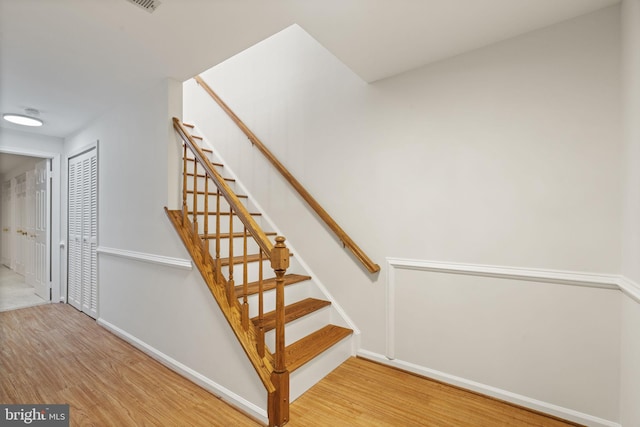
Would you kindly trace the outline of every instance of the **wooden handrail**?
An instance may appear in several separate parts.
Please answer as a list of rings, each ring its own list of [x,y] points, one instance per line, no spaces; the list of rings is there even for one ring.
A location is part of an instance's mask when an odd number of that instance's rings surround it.
[[[195,141],[195,137],[178,118],[173,118],[173,126],[183,141],[183,207],[177,216],[168,212],[206,282],[268,392],[269,426],[282,426],[289,420],[289,373],[286,362],[285,341],[285,327],[286,313],[284,291],[286,270],[289,266],[290,253],[283,236],[277,236],[275,245],[270,242],[266,234],[256,222],[224,179],[214,167],[205,151]],[[263,262],[265,258],[269,260],[276,276],[275,339],[275,353],[269,351],[264,342],[263,273]],[[259,260],[259,326],[249,318],[249,275],[248,264]],[[220,258],[221,223],[219,218],[224,215],[228,217],[228,245],[225,252],[227,256],[224,260]],[[244,226],[242,230],[242,256],[235,256],[234,247],[235,235],[234,230],[235,217],[239,218]],[[210,214],[215,214],[215,259],[211,256],[209,242],[209,218]],[[248,238],[249,234],[259,247],[259,255],[248,255]],[[242,267],[242,285],[236,286],[234,275],[235,263]],[[216,196],[215,212],[209,211],[209,196]],[[193,155],[193,169],[189,172],[187,157],[189,149]],[[228,209],[221,211],[220,200],[221,195],[228,202]],[[199,211],[198,198],[201,193],[204,197],[204,211]],[[187,189],[187,176],[193,176],[192,190]],[[209,179],[216,185],[216,193],[209,192]],[[198,216],[203,216],[203,235],[198,222]],[[204,178],[204,191],[199,191],[200,178]],[[242,304],[238,301],[237,288],[241,290]],[[227,265],[227,279],[220,268]],[[192,196],[190,208],[188,201],[189,192]],[[193,222],[188,218],[192,214]],[[199,173],[204,168],[204,174]]]
[[[337,236],[343,244],[344,247],[348,248],[363,265],[372,273],[377,273],[380,269],[378,264],[374,263],[322,207],[299,182],[270,151],[244,123],[204,81],[200,76],[196,76],[195,80],[216,102],[236,124],[267,159],[282,175],[294,188],[300,195]]]
[[[211,178],[234,211],[258,244],[269,258],[271,255],[273,245],[264,232],[258,225],[245,207],[228,185],[224,179],[215,169],[206,155],[183,126],[180,120],[174,117],[173,122],[174,128],[180,136],[185,144],[190,148],[200,164],[204,167],[207,173]]]

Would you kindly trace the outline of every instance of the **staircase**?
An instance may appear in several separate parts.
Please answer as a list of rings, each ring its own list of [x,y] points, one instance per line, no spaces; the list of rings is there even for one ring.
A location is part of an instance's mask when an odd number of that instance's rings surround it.
[[[247,196],[235,191],[239,187],[233,178],[224,177],[224,165],[214,160],[213,151],[203,146],[203,139],[194,134],[194,126],[182,123],[175,117],[172,124],[183,142],[182,210],[165,210],[212,294],[265,387],[268,394],[268,417],[270,426],[280,426],[288,423],[291,394],[296,397],[347,358],[351,352],[350,341],[345,339],[353,334],[345,322],[341,325],[331,324],[331,320],[341,317],[331,312],[331,302],[325,299],[323,293],[313,288],[312,278],[304,273],[285,244],[285,239],[271,231],[264,231],[262,214],[251,208],[251,202]],[[303,372],[306,367],[319,363],[322,367]],[[275,236],[275,245],[270,239]]]

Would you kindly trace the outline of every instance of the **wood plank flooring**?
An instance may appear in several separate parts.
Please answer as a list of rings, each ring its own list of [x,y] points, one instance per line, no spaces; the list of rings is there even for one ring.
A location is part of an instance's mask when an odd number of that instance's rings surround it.
[[[51,304],[0,313],[0,403],[70,403],[71,426],[212,426],[219,427],[260,425],[206,391],[175,373],[97,325],[91,318],[64,304]]]
[[[0,313],[0,403],[69,403],[71,407],[71,426],[199,426],[249,427],[261,425],[209,393],[176,374],[99,326],[92,319],[65,304],[51,304]],[[291,427],[336,426],[563,426],[574,425],[501,402],[361,359],[351,358],[291,405]]]
[[[428,426],[433,427],[488,426],[533,426],[556,427],[578,425],[556,419],[477,394],[362,359],[351,358],[345,362],[292,404],[289,425],[298,427],[307,426],[347,426],[351,427],[390,426]]]

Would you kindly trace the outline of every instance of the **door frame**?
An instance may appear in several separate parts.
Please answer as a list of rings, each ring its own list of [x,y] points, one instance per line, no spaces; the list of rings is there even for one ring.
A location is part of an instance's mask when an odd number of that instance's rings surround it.
[[[17,147],[8,147],[4,146],[0,148],[0,153],[28,156],[51,160],[51,191],[50,198],[51,202],[50,229],[50,243],[47,249],[51,261],[49,271],[51,286],[51,302],[64,302],[66,299],[66,294],[62,292],[61,250],[58,250],[54,250],[54,242],[60,242],[61,249],[65,246],[60,238],[61,222],[61,153],[41,151]]]

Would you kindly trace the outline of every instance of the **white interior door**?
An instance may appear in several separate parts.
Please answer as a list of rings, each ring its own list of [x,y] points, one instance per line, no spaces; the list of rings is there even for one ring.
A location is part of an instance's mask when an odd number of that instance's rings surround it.
[[[1,204],[1,225],[2,229],[1,238],[1,258],[0,262],[7,267],[11,268],[12,247],[13,233],[13,225],[12,188],[11,181],[9,180],[2,183]]]
[[[25,252],[26,246],[25,242],[27,233],[25,232],[26,226],[25,214],[26,200],[26,175],[22,174],[15,178],[15,183],[13,186],[14,193],[13,214],[13,227],[15,231],[14,238],[15,238],[13,248],[14,250],[11,268],[17,273],[24,276],[25,272]]]
[[[97,266],[97,211],[98,193],[97,181],[98,175],[97,150],[93,149],[85,153],[69,159],[69,199],[68,213],[69,217],[68,226],[69,233],[68,240],[68,300],[71,305],[95,318],[97,317],[98,299]]]
[[[50,168],[50,159],[46,159],[36,164],[35,173],[35,207],[34,211],[35,247],[35,277],[34,286],[36,294],[49,302],[51,298],[50,255],[49,257],[50,239],[49,229],[50,219],[50,176],[49,172]]]
[[[25,282],[35,288],[36,281],[35,278],[36,257],[35,242],[36,235],[35,226],[35,216],[36,210],[35,195],[35,185],[36,175],[35,170],[25,172],[26,181],[25,201],[24,210],[24,221],[23,225],[24,229],[24,238],[23,240],[24,246]]]

